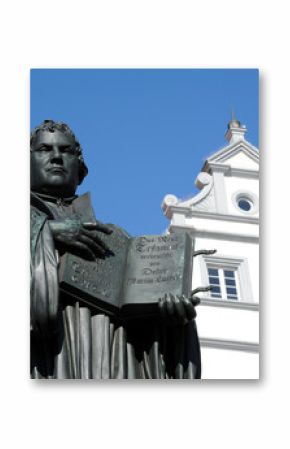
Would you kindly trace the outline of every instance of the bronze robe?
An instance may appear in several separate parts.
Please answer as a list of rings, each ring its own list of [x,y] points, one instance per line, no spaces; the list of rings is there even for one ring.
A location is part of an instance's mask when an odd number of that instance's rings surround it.
[[[51,379],[191,379],[200,378],[201,372],[200,350],[195,320],[185,325],[171,326],[166,324],[158,317],[154,319],[137,319],[131,322],[123,322],[90,307],[84,303],[76,301],[59,292],[58,281],[58,255],[49,226],[49,220],[71,216],[74,212],[74,198],[60,200],[42,195],[32,194],[31,219],[31,377]]]

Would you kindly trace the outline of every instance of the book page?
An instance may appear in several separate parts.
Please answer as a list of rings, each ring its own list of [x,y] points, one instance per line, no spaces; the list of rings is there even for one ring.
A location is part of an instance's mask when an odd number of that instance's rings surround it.
[[[131,240],[128,253],[127,266],[124,282],[124,293],[123,304],[138,304],[155,303],[166,293],[172,293],[177,295],[188,294],[191,283],[192,259],[192,241],[189,235],[184,232],[176,232],[166,235],[141,236]]]

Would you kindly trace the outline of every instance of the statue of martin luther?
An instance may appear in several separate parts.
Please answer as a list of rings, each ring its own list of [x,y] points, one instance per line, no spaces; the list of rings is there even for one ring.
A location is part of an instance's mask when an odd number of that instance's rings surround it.
[[[41,125],[34,129],[31,135],[31,377],[50,379],[191,379],[200,378],[201,372],[200,350],[195,321],[196,314],[195,307],[199,300],[194,295],[199,289],[189,298],[169,294],[160,300],[158,317],[147,319],[141,318],[127,322],[111,316],[78,300],[74,300],[59,289],[59,257],[67,251],[86,260],[94,260],[105,255],[110,250],[99,236],[114,233],[114,226],[108,226],[94,220],[89,221],[77,213],[74,207],[77,197],[76,190],[88,172],[79,142],[69,127],[64,123],[45,120]]]

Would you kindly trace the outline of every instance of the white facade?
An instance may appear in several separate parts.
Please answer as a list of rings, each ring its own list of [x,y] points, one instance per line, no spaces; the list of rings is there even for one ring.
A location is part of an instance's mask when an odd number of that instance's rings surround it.
[[[208,158],[196,180],[196,186],[201,190],[198,194],[185,201],[177,199],[174,195],[167,195],[164,199],[162,208],[170,223],[169,229],[182,228],[187,230],[195,240],[195,250],[218,250],[214,255],[196,255],[193,260],[193,288],[210,285],[214,288],[209,292],[197,294],[202,299],[198,309],[197,323],[202,355],[202,379],[259,379],[259,195],[259,151],[245,139],[246,128],[235,119],[229,123],[226,135],[229,144]]]

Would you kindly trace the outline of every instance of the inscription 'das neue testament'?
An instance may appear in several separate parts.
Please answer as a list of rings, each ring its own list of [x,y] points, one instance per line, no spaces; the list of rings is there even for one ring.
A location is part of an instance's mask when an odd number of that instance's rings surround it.
[[[136,246],[136,251],[139,253],[145,253],[143,252],[151,253],[163,251],[168,251],[177,250],[178,244],[178,239],[174,236],[162,236],[154,237],[150,238],[146,236],[144,236],[137,239]],[[161,245],[158,243],[165,243],[165,245]]]

